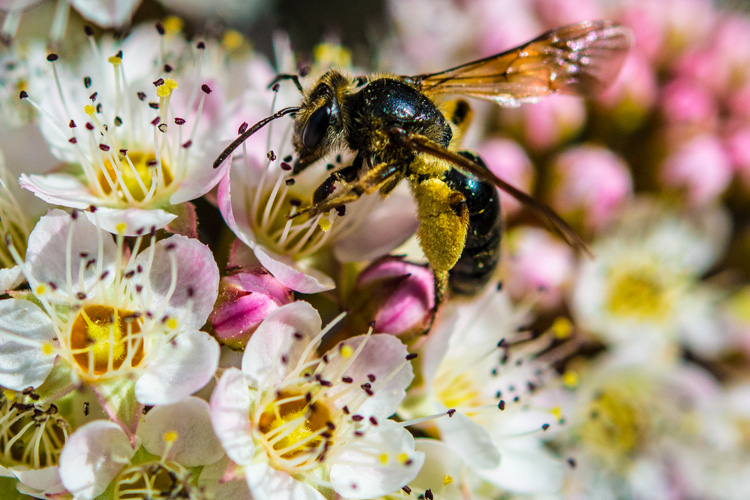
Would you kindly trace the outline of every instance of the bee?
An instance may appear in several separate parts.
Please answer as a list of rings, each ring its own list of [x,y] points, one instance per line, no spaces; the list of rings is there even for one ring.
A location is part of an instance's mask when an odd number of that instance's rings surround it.
[[[631,43],[631,30],[610,20],[586,21],[555,29],[511,50],[439,72],[414,76],[382,75],[350,77],[332,68],[305,91],[297,75],[281,74],[272,83],[291,79],[303,95],[301,105],[285,108],[247,129],[214,161],[215,169],[245,140],[270,121],[291,113],[294,118],[293,144],[298,154],[291,173],[297,174],[327,154],[349,150],[355,153],[352,164],[332,173],[313,193],[311,205],[295,214],[318,215],[343,206],[366,194],[378,192],[385,197],[405,178],[416,201],[419,224],[417,238],[435,277],[436,309],[446,292],[475,293],[489,281],[497,264],[502,230],[497,187],[509,194],[550,223],[571,246],[588,251],[585,244],[557,213],[546,205],[494,175],[478,156],[460,149],[460,140],[470,121],[471,107],[462,97],[486,99],[508,107],[554,94],[592,95],[615,80]]]

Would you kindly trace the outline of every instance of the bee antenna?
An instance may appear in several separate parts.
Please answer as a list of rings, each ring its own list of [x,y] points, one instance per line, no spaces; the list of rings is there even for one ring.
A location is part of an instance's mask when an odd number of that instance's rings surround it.
[[[227,158],[235,150],[246,140],[252,135],[270,122],[285,115],[299,111],[300,107],[295,107],[284,108],[270,116],[263,119],[248,129],[235,139],[218,157],[213,164],[214,169],[223,163]]]
[[[273,88],[276,84],[282,81],[287,80],[291,80],[302,95],[304,92],[299,79],[299,75],[293,74],[278,74],[268,86],[269,89]]]

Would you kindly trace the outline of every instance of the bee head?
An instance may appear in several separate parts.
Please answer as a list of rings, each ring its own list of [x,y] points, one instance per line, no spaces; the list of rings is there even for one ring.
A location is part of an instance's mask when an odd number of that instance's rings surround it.
[[[335,71],[329,71],[320,78],[313,89],[305,98],[300,110],[296,115],[295,128],[293,142],[298,154],[298,158],[294,165],[293,173],[298,173],[333,149],[337,147],[343,139],[344,126],[340,106],[340,98],[347,82],[346,77]]]

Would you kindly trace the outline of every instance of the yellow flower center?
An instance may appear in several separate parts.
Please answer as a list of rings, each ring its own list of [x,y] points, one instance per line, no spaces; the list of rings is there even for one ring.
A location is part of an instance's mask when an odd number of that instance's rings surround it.
[[[160,167],[154,153],[130,152],[126,155],[120,155],[118,161],[113,165],[110,157],[104,161],[104,168],[98,171],[97,178],[100,186],[104,193],[108,195],[114,191],[121,201],[126,202],[134,201],[141,202],[145,200],[150,191],[156,192],[156,190],[165,188],[172,184],[174,177],[168,165],[162,159]]]
[[[475,380],[467,372],[463,372],[450,379],[444,375],[436,377],[434,384],[437,398],[448,408],[459,408],[474,407],[482,405],[481,396],[480,392]]]
[[[70,339],[70,347],[73,353],[74,360],[80,372],[85,376],[93,376],[100,375],[119,369],[124,365],[128,368],[135,367],[140,363],[144,356],[143,340],[140,334],[141,330],[139,321],[132,312],[115,309],[109,306],[95,305],[88,305],[79,311],[72,325]]]
[[[639,270],[635,272],[630,271],[616,274],[611,278],[611,285],[608,292],[606,307],[613,315],[628,317],[640,320],[660,320],[668,316],[671,309],[671,303],[669,291],[656,272],[649,272],[645,270]]]
[[[309,397],[305,394],[288,391],[281,391],[276,396],[275,400],[266,406],[258,421],[258,429],[263,433],[267,452],[272,457],[277,457],[282,460],[290,460],[304,453],[310,454],[308,463],[318,459],[325,450],[325,442],[331,441],[335,427],[332,421],[332,414],[326,403],[322,401],[311,402]]]
[[[587,418],[580,431],[581,438],[586,448],[591,452],[609,462],[616,462],[640,448],[646,440],[649,429],[648,410],[639,405],[640,397],[632,390],[616,387],[603,390],[597,394],[589,403],[587,407]]]

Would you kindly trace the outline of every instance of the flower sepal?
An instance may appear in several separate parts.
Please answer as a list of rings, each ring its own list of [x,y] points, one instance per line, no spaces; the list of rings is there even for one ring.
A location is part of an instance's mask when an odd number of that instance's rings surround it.
[[[131,446],[135,446],[136,430],[144,405],[137,401],[135,393],[135,381],[128,377],[116,377],[88,383],[96,395],[100,403],[111,420],[120,426],[129,438]]]
[[[42,405],[51,404],[70,393],[80,385],[80,382],[75,375],[71,367],[68,363],[56,362],[53,366],[51,371],[42,384],[34,390],[34,394],[39,397],[37,402]]]
[[[171,206],[168,211],[178,216],[163,228],[170,233],[182,235],[191,238],[198,239],[197,228],[197,216],[195,206],[190,202],[186,202],[178,205]]]

